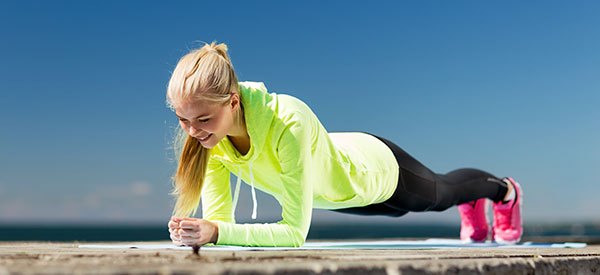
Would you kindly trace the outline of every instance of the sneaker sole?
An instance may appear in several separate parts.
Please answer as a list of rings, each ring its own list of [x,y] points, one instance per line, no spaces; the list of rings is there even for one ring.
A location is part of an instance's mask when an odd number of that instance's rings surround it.
[[[495,242],[499,244],[515,244],[519,242],[520,242],[521,237],[520,239],[520,237],[516,240],[512,241],[504,240],[501,238],[497,237],[494,239],[494,243]]]

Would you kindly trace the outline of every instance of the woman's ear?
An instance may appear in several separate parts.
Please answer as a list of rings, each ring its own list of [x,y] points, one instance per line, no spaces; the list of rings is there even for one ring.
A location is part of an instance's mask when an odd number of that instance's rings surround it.
[[[237,111],[237,110],[240,106],[240,101],[239,94],[237,93],[233,93],[230,100],[230,106],[232,110],[233,111]]]

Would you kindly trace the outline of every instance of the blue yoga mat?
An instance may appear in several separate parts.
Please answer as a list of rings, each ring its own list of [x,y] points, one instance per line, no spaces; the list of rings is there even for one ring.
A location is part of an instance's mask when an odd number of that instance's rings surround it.
[[[489,241],[484,243],[464,243],[460,240],[456,239],[428,239],[424,240],[400,240],[378,241],[335,242],[323,242],[311,241],[307,242],[301,247],[254,247],[234,246],[218,245],[202,246],[200,250],[231,251],[256,251],[279,250],[336,250],[349,249],[358,250],[362,249],[379,250],[395,250],[418,249],[437,249],[460,248],[562,248],[582,248],[588,245],[584,243],[567,242],[563,243],[538,243],[526,242],[509,245],[504,245]],[[192,248],[188,246],[177,246],[173,244],[123,244],[115,245],[83,244],[78,248],[92,248],[139,249],[166,249],[191,250]]]

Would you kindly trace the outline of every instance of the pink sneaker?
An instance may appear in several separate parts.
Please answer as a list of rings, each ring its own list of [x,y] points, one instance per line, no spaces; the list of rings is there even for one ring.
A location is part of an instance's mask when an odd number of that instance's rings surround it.
[[[485,197],[484,198],[458,205],[459,212],[461,217],[461,227],[460,238],[464,243],[481,242],[485,242],[488,236],[489,228],[487,215],[488,201]]]
[[[519,184],[510,177],[506,177],[501,179],[508,184],[512,184],[516,193],[515,195],[515,199],[504,203],[501,202],[493,203],[493,209],[494,215],[492,231],[492,240],[498,243],[505,244],[513,244],[519,242],[523,232],[522,225],[521,211],[522,201],[522,190]]]

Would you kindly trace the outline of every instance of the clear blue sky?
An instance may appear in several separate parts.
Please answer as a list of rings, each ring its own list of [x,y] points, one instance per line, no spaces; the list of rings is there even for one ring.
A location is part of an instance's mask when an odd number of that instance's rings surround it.
[[[600,3],[594,1],[303,1],[301,5],[291,1],[233,1],[226,4],[177,1],[154,3],[150,1],[0,1],[0,123],[0,223],[73,222],[166,222],[172,207],[170,176],[174,168],[169,143],[177,119],[165,106],[165,88],[177,60],[189,50],[214,40],[227,43],[240,80],[261,81],[272,91],[294,95],[307,103],[329,131],[367,131],[389,138],[436,172],[443,173],[462,167],[476,167],[500,176],[511,176],[521,182],[525,195],[523,215],[527,221],[600,220],[598,213],[600,146]],[[399,219],[357,217],[317,210],[314,222],[349,219],[372,222],[445,221],[459,223],[456,209],[441,213],[411,214]],[[263,194],[259,198],[259,221],[278,220],[274,200]],[[244,220],[250,215],[246,206],[239,215]],[[246,188],[239,203],[249,203]]]

